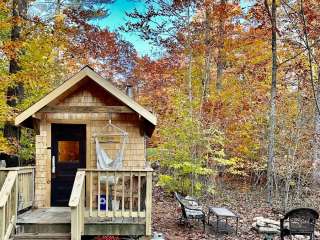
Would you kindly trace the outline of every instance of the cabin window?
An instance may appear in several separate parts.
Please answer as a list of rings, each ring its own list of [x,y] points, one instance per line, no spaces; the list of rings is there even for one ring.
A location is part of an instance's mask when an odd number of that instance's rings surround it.
[[[74,163],[79,162],[80,157],[79,156],[79,141],[58,141],[58,145],[59,153],[58,161],[62,163]]]

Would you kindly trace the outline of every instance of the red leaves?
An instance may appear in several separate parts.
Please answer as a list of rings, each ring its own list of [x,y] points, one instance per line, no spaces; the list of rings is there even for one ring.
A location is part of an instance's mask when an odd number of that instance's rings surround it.
[[[106,29],[102,29],[89,23],[88,20],[97,15],[91,11],[77,10],[67,10],[65,13],[67,17],[65,21],[67,25],[66,31],[69,39],[68,46],[66,50],[71,62],[74,62],[74,64],[81,63],[80,65],[84,65],[88,64],[92,66],[100,72],[105,77],[113,79],[120,75],[123,78],[127,78],[129,73],[128,72],[129,65],[134,65],[137,55],[136,51],[132,48],[130,44],[121,40],[117,34]]]

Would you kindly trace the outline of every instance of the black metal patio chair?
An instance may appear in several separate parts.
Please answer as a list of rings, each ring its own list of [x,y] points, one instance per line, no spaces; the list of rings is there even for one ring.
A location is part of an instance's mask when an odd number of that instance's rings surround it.
[[[179,219],[180,223],[184,223],[190,227],[191,227],[189,220],[198,220],[202,221],[203,225],[203,231],[205,231],[206,217],[206,215],[199,203],[196,199],[189,197],[184,197],[180,194],[176,192],[174,193],[175,197],[179,203],[181,208],[181,215]]]
[[[319,213],[315,210],[310,208],[297,208],[291,210],[285,214],[284,219],[283,217],[280,221],[280,236],[281,240],[284,240],[285,235],[286,236],[301,235],[310,236],[310,239],[313,240],[314,238],[314,234],[316,221],[319,217]]]

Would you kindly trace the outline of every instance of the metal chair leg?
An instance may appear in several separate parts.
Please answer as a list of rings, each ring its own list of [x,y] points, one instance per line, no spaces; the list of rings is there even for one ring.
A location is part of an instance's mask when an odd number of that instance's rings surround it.
[[[203,228],[203,232],[205,232],[205,228],[206,220],[205,215],[203,219],[202,218]]]
[[[282,231],[280,234],[280,240],[284,240],[284,235]]]

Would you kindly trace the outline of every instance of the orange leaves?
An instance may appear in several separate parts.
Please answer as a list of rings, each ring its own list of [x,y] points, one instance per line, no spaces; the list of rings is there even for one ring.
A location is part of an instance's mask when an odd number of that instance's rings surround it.
[[[173,59],[166,58],[156,61],[154,61],[146,57],[137,60],[137,64],[134,70],[134,74],[132,79],[135,86],[140,86],[139,95],[140,100],[145,99],[142,103],[152,106],[157,109],[158,114],[165,113],[168,106],[168,99],[170,92],[168,88],[172,87],[176,84],[174,76],[172,71],[174,68],[174,62],[172,62]]]
[[[102,29],[89,23],[90,18],[95,17],[95,14],[88,10],[65,10],[66,17],[65,22],[68,27],[65,31],[68,39],[65,51],[65,57],[70,59],[70,62],[75,65],[75,68],[79,68],[84,64],[88,64],[97,69],[104,77],[111,78],[121,77],[122,79],[126,77],[130,78],[130,70],[134,65],[137,55],[135,49],[128,43],[120,39],[120,37],[115,33],[111,32],[107,29]],[[120,84],[122,80],[116,83]]]
[[[19,51],[22,47],[22,41],[5,41],[1,47],[1,49],[5,55],[6,55],[8,59],[13,58],[15,59],[18,58],[18,53]]]

